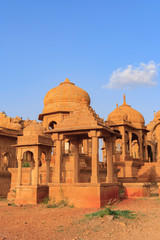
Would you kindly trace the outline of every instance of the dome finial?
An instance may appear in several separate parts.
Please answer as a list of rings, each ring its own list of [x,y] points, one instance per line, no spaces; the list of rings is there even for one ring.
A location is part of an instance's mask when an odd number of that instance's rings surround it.
[[[126,101],[126,97],[124,93],[123,100],[124,98],[123,105],[127,105]]]
[[[70,82],[70,81],[67,77],[64,82],[60,83],[60,85],[66,84],[70,84],[74,85],[74,83]]]
[[[67,77],[64,82],[66,83],[70,83],[70,81]]]

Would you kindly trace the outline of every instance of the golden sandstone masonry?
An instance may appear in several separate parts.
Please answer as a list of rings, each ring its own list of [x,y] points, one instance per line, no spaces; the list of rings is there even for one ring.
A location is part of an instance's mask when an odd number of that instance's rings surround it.
[[[154,119],[146,127],[143,115],[127,104],[125,94],[123,104],[111,112],[106,121],[99,117],[90,105],[90,98],[87,92],[76,86],[67,79],[58,86],[50,90],[46,95],[44,99],[44,108],[42,114],[39,115],[39,122],[28,120],[23,120],[19,117],[13,118],[8,117],[4,112],[0,114],[0,197],[8,196],[8,199],[14,200],[16,204],[36,204],[48,196],[56,201],[62,200],[64,198],[77,207],[101,207],[111,200],[119,199],[119,189],[124,188],[124,197],[139,197],[150,196],[151,183],[160,182],[160,135],[159,131],[160,121],[160,113],[155,114]],[[99,159],[99,151],[102,151],[103,159]],[[100,138],[103,142],[103,146],[100,150]]]

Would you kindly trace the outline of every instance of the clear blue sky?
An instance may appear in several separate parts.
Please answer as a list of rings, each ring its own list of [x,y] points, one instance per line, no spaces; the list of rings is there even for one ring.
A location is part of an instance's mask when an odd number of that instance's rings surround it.
[[[160,1],[156,0],[63,0],[26,0],[0,0],[0,7],[0,111],[4,111],[10,116],[15,117],[17,115],[24,118],[37,119],[39,114],[43,109],[43,99],[48,90],[56,86],[68,77],[74,83],[88,92],[91,98],[91,105],[100,116],[106,119],[108,115],[116,106],[116,102],[122,105],[123,95],[126,92],[127,103],[144,115],[147,124],[153,117],[153,111],[160,111],[160,91],[159,78],[160,48]],[[110,87],[101,87],[113,80],[113,71],[116,71],[115,78],[116,84],[112,83]],[[128,73],[128,65],[132,66]],[[141,62],[144,66],[140,67]],[[122,69],[117,72],[118,68]]]

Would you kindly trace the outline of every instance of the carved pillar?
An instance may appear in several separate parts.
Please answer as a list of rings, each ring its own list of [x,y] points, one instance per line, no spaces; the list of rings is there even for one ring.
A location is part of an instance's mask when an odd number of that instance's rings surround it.
[[[123,126],[121,131],[122,137],[122,155],[124,158],[125,160],[126,154],[126,140],[125,129]]]
[[[152,149],[151,147],[152,151],[153,157],[153,162],[156,162],[156,149],[155,144]]]
[[[98,147],[99,149],[98,139],[96,131],[92,131],[91,130],[90,135],[92,139],[92,170],[91,183],[98,183],[99,179],[99,158],[98,149],[99,151]]]
[[[148,159],[148,155],[147,142],[147,135],[145,135],[145,159]]]
[[[88,153],[91,158],[92,155],[92,140],[90,138],[88,141]]]
[[[108,139],[105,139],[105,145],[107,153],[107,175],[106,182],[109,183],[113,183],[114,168],[113,165],[113,141]]]
[[[48,184],[50,179],[50,159],[47,159],[46,162],[46,184]]]
[[[74,183],[78,183],[79,181],[79,141],[77,140],[73,140],[75,141],[71,141],[72,145],[73,162],[73,181]]]
[[[160,139],[158,139],[157,146],[157,162],[160,162]]]
[[[33,185],[39,185],[39,160],[37,156],[35,159],[35,166],[33,172],[33,177],[32,181]]]
[[[103,148],[102,146],[103,150],[103,163],[106,163],[107,154],[106,149],[106,144],[104,138],[103,140]]]
[[[61,170],[62,154],[61,150],[62,146],[62,141],[58,139],[56,141],[56,150],[55,165],[55,171],[54,175],[55,173],[54,182],[56,183],[60,183],[61,181]]]
[[[32,161],[30,163],[31,168],[30,169],[30,185],[33,185],[34,171],[34,163],[32,158]]]
[[[143,154],[142,141],[142,131],[140,131],[139,138],[139,153],[140,157],[139,155],[140,159],[143,159]]]
[[[83,153],[87,155],[88,153],[88,141],[89,140],[85,139],[83,141]]]
[[[18,163],[18,170],[17,183],[18,186],[22,185],[22,160],[21,159],[17,159]]]
[[[129,132],[129,146],[130,156],[132,156],[132,132]]]

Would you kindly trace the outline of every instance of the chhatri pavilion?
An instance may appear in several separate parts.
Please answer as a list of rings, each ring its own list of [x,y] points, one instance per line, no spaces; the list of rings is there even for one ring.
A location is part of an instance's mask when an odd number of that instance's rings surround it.
[[[152,122],[146,126],[142,114],[137,111],[127,104],[125,94],[122,106],[116,106],[115,110],[109,114],[106,121],[98,116],[90,105],[90,98],[87,92],[77,86],[67,79],[58,86],[50,90],[45,96],[43,112],[39,116],[40,122],[29,120],[23,120],[19,117],[13,118],[8,117],[4,112],[0,113],[0,196],[5,197],[13,201],[17,204],[37,204],[47,197],[55,201],[59,201],[65,198],[72,204],[77,207],[99,207],[103,206],[108,202],[119,198],[120,189],[124,189],[124,197],[143,197],[150,196],[150,190],[153,182],[157,182],[157,189],[159,189],[160,175],[160,136],[159,132],[160,118],[159,111],[155,116]],[[99,151],[102,151],[103,159],[100,158]],[[100,141],[104,142],[101,149]]]

